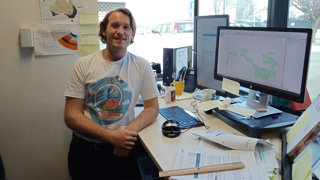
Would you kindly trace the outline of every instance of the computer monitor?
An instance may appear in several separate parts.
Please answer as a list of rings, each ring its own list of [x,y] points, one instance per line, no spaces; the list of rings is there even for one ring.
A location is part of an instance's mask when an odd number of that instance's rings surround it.
[[[250,27],[218,27],[217,43],[216,48],[215,78],[222,80],[224,78],[230,79],[239,82],[241,86],[251,89],[246,102],[242,103],[241,106],[250,107],[257,110],[262,109],[267,111],[263,113],[258,112],[253,115],[254,118],[246,119],[232,112],[215,109],[215,111],[226,117],[233,122],[235,122],[242,127],[249,130],[249,135],[253,137],[260,137],[261,130],[284,127],[294,124],[299,117],[276,109],[268,105],[270,95],[272,95],[299,102],[304,102],[310,50],[312,31],[311,29],[266,28]],[[259,96],[256,96],[257,92],[259,92]]]
[[[223,77],[239,82],[241,86],[247,87],[251,90],[259,91],[261,94],[268,94],[273,95],[298,102],[304,102],[310,50],[312,31],[311,29],[277,28],[225,27],[218,27],[218,34],[215,73],[215,78],[222,80]],[[257,98],[250,99],[250,95],[248,100],[254,100]]]
[[[229,26],[229,15],[211,15],[209,16],[195,16],[194,25],[195,30],[194,31],[194,65],[196,72],[196,82],[197,88],[202,89],[206,88],[215,89],[219,95],[219,92],[223,93],[222,88],[222,81],[220,80],[214,79],[215,56],[216,52],[216,48],[217,30],[218,26]]]

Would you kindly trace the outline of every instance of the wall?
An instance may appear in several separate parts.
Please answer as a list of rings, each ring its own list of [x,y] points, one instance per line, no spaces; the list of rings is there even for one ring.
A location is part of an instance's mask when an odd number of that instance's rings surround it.
[[[67,154],[72,132],[65,126],[63,118],[64,104],[64,98],[63,94],[65,85],[75,61],[79,55],[67,55],[35,57],[33,53],[33,48],[19,48],[19,27],[32,27],[32,25],[41,23],[39,0],[6,0],[1,2],[0,11],[0,20],[1,24],[0,33],[0,139],[0,152],[5,167],[6,179],[11,180],[35,180],[39,179],[54,180],[59,180],[70,179],[67,169]],[[97,0],[86,0],[90,12],[97,12]]]

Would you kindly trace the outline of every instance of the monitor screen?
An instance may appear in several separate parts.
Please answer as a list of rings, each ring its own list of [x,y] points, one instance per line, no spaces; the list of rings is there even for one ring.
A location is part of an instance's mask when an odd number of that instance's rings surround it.
[[[304,101],[310,49],[312,29],[274,28],[223,27],[219,27],[218,30],[217,48],[215,70],[215,78],[221,79],[224,77],[237,81],[242,86],[258,91],[277,96],[290,100],[300,102]]]
[[[196,70],[196,75],[197,87],[201,89],[207,88],[214,89],[218,92],[222,92],[222,81],[220,80],[214,79],[214,75],[215,59],[216,48],[217,30],[218,26],[228,26],[229,22],[229,15],[212,15],[210,16],[196,16],[194,23],[195,30],[194,35],[194,66]]]

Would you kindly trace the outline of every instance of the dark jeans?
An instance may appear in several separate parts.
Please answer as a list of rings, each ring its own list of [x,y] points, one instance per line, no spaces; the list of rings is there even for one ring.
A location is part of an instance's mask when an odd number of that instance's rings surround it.
[[[73,180],[90,180],[123,179],[141,179],[137,162],[138,157],[148,156],[145,150],[138,139],[135,146],[130,152],[129,156],[123,157],[115,157],[113,154],[114,146],[109,143],[96,143],[90,142],[73,134],[72,140],[70,146],[68,157],[68,166],[70,175]]]

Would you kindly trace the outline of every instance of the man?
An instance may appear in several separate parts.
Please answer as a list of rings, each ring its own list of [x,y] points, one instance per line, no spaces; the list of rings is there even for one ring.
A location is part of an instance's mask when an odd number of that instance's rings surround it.
[[[73,70],[65,91],[66,100],[65,107],[65,121],[67,126],[74,131],[72,141],[70,145],[68,160],[69,173],[73,179],[139,179],[139,171],[137,165],[136,159],[144,154],[145,152],[137,138],[139,131],[153,122],[157,117],[159,110],[158,100],[157,98],[158,92],[152,69],[150,65],[146,60],[127,51],[127,47],[132,43],[135,35],[136,29],[135,21],[130,11],[124,8],[120,8],[110,12],[106,16],[100,24],[100,30],[99,35],[103,43],[107,44],[105,49],[81,58],[76,63]],[[140,94],[144,104],[144,109],[135,119],[134,107]]]

